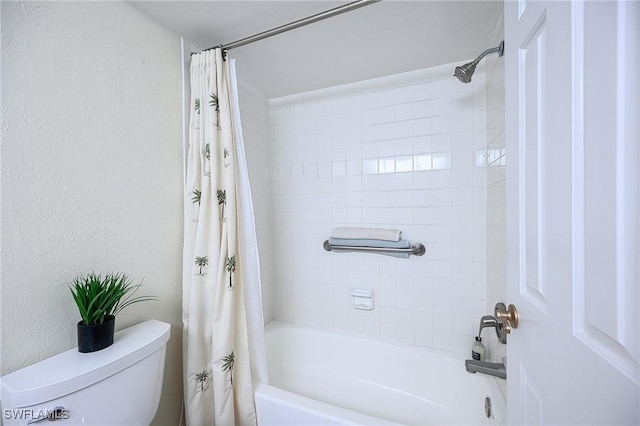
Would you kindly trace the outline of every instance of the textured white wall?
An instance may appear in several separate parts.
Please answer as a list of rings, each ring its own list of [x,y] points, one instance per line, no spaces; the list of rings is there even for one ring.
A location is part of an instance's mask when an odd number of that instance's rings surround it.
[[[2,345],[1,374],[5,374],[76,346],[75,323],[80,319],[66,284],[78,273],[124,271],[137,279],[144,279],[143,293],[157,295],[161,301],[131,306],[116,319],[118,330],[151,317],[173,324],[168,352],[165,384],[156,424],[178,424],[181,404],[181,284],[182,208],[180,80],[180,39],[123,2],[2,2],[2,224],[1,319]]]

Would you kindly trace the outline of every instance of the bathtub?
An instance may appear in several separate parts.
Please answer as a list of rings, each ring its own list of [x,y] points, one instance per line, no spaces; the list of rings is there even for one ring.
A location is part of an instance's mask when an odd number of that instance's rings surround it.
[[[492,425],[506,423],[506,405],[494,378],[466,372],[463,357],[441,351],[389,344],[374,340],[314,330],[294,325],[274,321],[266,326],[266,345],[270,384],[259,383],[255,384],[255,399],[259,426],[316,425]],[[491,398],[492,414],[487,418],[485,414],[485,397]]]

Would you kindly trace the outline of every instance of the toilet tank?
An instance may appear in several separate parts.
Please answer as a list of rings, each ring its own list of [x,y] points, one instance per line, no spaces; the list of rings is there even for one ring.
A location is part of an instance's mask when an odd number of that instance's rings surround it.
[[[50,414],[59,425],[149,425],[155,416],[161,395],[167,341],[170,335],[170,325],[153,319],[115,333],[113,345],[100,351],[89,353],[81,353],[75,348],[2,377],[0,387],[0,402],[2,406],[2,420],[5,426],[25,425],[39,416]],[[55,411],[54,407],[62,407]]]

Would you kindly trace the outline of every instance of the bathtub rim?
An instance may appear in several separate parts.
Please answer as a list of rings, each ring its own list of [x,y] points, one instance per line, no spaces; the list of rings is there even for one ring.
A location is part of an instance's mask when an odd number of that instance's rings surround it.
[[[265,338],[269,331],[284,330],[288,329],[316,333],[334,338],[347,339],[352,339],[396,349],[407,349],[435,359],[459,362],[459,368],[464,370],[464,360],[469,358],[460,353],[415,345],[386,341],[362,335],[337,331],[318,329],[305,325],[276,320],[272,320],[265,325]],[[483,378],[488,384],[492,408],[493,423],[497,425],[505,425],[507,417],[507,399],[498,383],[500,379],[475,373],[475,375]],[[285,393],[280,395],[290,395],[342,410],[386,422],[386,424],[398,424],[390,421],[331,404],[305,396],[297,394],[270,384],[256,383],[256,388],[263,390],[265,385],[269,387]]]
[[[398,426],[401,424],[384,419],[328,403],[288,391],[269,384],[261,383],[257,383],[254,387],[254,393],[256,400],[256,408],[258,417],[260,417],[260,398],[268,402],[277,399],[279,402],[286,401],[285,406],[304,407],[305,411],[312,411],[314,414],[320,412],[323,418],[333,423],[329,424],[352,425],[370,425],[393,426]]]

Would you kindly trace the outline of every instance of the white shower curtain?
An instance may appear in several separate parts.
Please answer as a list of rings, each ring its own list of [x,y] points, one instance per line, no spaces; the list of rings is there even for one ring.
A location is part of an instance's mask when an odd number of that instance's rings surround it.
[[[241,129],[234,64],[223,58],[223,52],[217,48],[192,55],[190,71],[191,87],[191,106],[185,199],[183,274],[183,340],[185,412],[187,425],[256,425],[252,379],[267,382],[258,254],[252,205]]]

